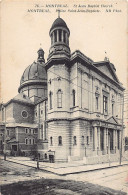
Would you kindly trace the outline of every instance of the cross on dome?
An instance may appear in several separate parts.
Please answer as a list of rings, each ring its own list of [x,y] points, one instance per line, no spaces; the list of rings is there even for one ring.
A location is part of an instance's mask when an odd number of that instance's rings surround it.
[[[58,18],[60,18],[60,10],[58,8],[57,13],[58,11]]]

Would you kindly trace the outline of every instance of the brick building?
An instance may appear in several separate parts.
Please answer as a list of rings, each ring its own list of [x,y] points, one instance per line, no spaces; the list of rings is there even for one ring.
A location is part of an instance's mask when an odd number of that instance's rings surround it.
[[[95,62],[86,56],[78,50],[72,53],[70,51],[69,43],[70,31],[63,19],[57,18],[54,22],[49,33],[51,40],[51,45],[48,58],[46,64],[44,58],[44,50],[39,48],[37,61],[26,68],[21,79],[20,86],[18,90],[19,94],[1,107],[2,121],[1,128],[1,132],[4,132],[4,140],[0,142],[5,146],[6,152],[11,153],[28,155],[36,152],[44,159],[52,159],[63,162],[78,160],[83,160],[88,163],[108,162],[110,155],[113,160],[118,160],[120,149],[124,147],[124,132],[122,128],[122,111],[123,105],[119,102],[122,102],[124,89],[117,76],[115,67],[107,58],[103,61]]]

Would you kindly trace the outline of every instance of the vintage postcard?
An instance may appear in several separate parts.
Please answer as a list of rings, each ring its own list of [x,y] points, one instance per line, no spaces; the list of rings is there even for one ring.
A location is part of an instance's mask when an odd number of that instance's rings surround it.
[[[1,0],[0,5],[0,120],[0,187],[2,195],[8,194],[12,195],[17,194],[33,194],[37,195],[42,194],[93,194],[97,195],[102,194],[127,194],[128,190],[128,61],[127,32],[128,28],[127,9],[127,1],[123,0],[106,0],[102,1],[88,0],[73,1],[61,0],[32,1],[26,0]]]

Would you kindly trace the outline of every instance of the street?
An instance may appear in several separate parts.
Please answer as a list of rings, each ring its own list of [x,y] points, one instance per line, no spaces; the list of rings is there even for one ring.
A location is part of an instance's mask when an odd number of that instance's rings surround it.
[[[93,171],[92,171],[84,173],[77,174],[73,175],[67,175],[68,180],[69,179],[73,179],[77,181],[86,181],[103,186],[111,188],[116,190],[128,192],[128,165],[124,165],[126,166],[111,168],[101,170]]]
[[[33,168],[18,164],[2,160],[0,162],[1,194],[5,195],[26,194],[26,195],[33,194],[38,194],[36,195],[43,194],[67,194],[65,195],[72,194],[93,194],[97,195],[100,194],[104,195],[111,194],[111,195],[116,194],[127,194],[128,180],[128,165],[120,167],[111,168],[100,170],[92,171],[76,174],[71,174],[64,176],[60,176],[44,171],[38,170]]]

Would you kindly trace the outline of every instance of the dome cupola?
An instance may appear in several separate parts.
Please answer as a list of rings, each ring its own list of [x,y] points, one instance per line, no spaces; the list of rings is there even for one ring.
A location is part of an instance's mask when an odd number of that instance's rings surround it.
[[[38,62],[43,63],[44,62],[45,64],[44,56],[44,52],[42,48],[40,48],[37,53],[38,53],[37,63]]]

